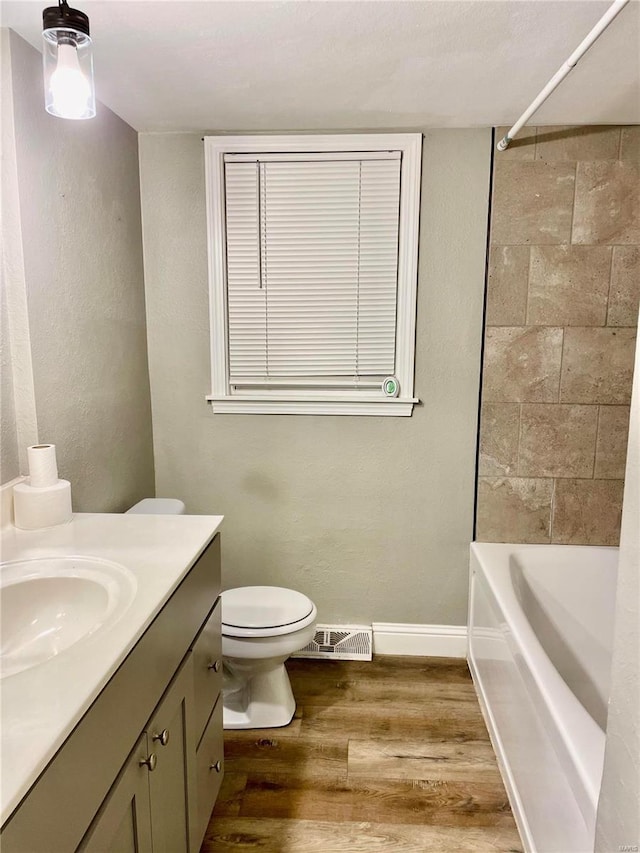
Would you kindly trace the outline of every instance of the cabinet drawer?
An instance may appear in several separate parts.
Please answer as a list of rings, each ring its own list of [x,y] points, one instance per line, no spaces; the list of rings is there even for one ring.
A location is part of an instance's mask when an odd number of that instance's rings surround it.
[[[215,803],[222,781],[224,770],[223,739],[223,702],[220,696],[207,725],[196,755],[198,799],[198,830],[197,835],[198,843],[202,843]]]
[[[194,718],[195,722],[196,744],[200,741],[222,686],[221,624],[221,606],[219,598],[193,646],[195,707]]]

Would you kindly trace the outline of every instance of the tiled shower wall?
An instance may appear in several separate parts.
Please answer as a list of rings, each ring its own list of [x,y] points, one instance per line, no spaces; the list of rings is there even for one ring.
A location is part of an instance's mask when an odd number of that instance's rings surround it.
[[[640,127],[529,128],[508,150],[495,156],[483,377],[476,539],[481,541],[612,545],[618,544],[640,282]]]

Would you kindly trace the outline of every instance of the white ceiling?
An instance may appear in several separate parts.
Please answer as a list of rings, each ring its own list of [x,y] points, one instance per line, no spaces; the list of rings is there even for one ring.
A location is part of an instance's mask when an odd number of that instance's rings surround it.
[[[482,126],[508,124],[515,120],[611,4],[606,0],[337,0],[236,0],[183,2],[176,0],[71,0],[90,16],[94,47],[97,97],[138,130],[294,130]],[[536,124],[640,123],[640,0],[632,0],[536,116]],[[2,0],[2,22],[39,48],[42,7],[56,0]]]

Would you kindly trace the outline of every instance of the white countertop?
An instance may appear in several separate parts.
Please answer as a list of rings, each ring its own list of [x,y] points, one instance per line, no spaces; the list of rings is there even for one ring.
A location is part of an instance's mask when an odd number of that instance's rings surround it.
[[[123,565],[135,575],[137,587],[134,599],[122,617],[115,623],[77,643],[45,663],[4,678],[0,683],[2,707],[0,825],[4,823],[166,602],[220,527],[223,516],[165,516],[134,514],[75,514],[70,524],[38,531],[24,531],[11,527],[3,528],[0,536],[2,562],[47,557],[94,557]]]

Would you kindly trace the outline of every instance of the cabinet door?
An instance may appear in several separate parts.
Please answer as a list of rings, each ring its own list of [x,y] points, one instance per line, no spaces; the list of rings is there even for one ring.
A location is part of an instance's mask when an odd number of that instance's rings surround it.
[[[195,736],[192,717],[193,711],[193,661],[190,653],[169,687],[149,722],[147,733],[150,752],[156,755],[155,769],[148,774],[150,793],[153,853],[191,853],[191,840],[196,825],[197,811],[195,780]]]
[[[78,851],[82,853],[152,853],[151,820],[148,779],[149,775],[147,767],[143,762],[148,759],[147,738],[143,733],[79,846]]]

